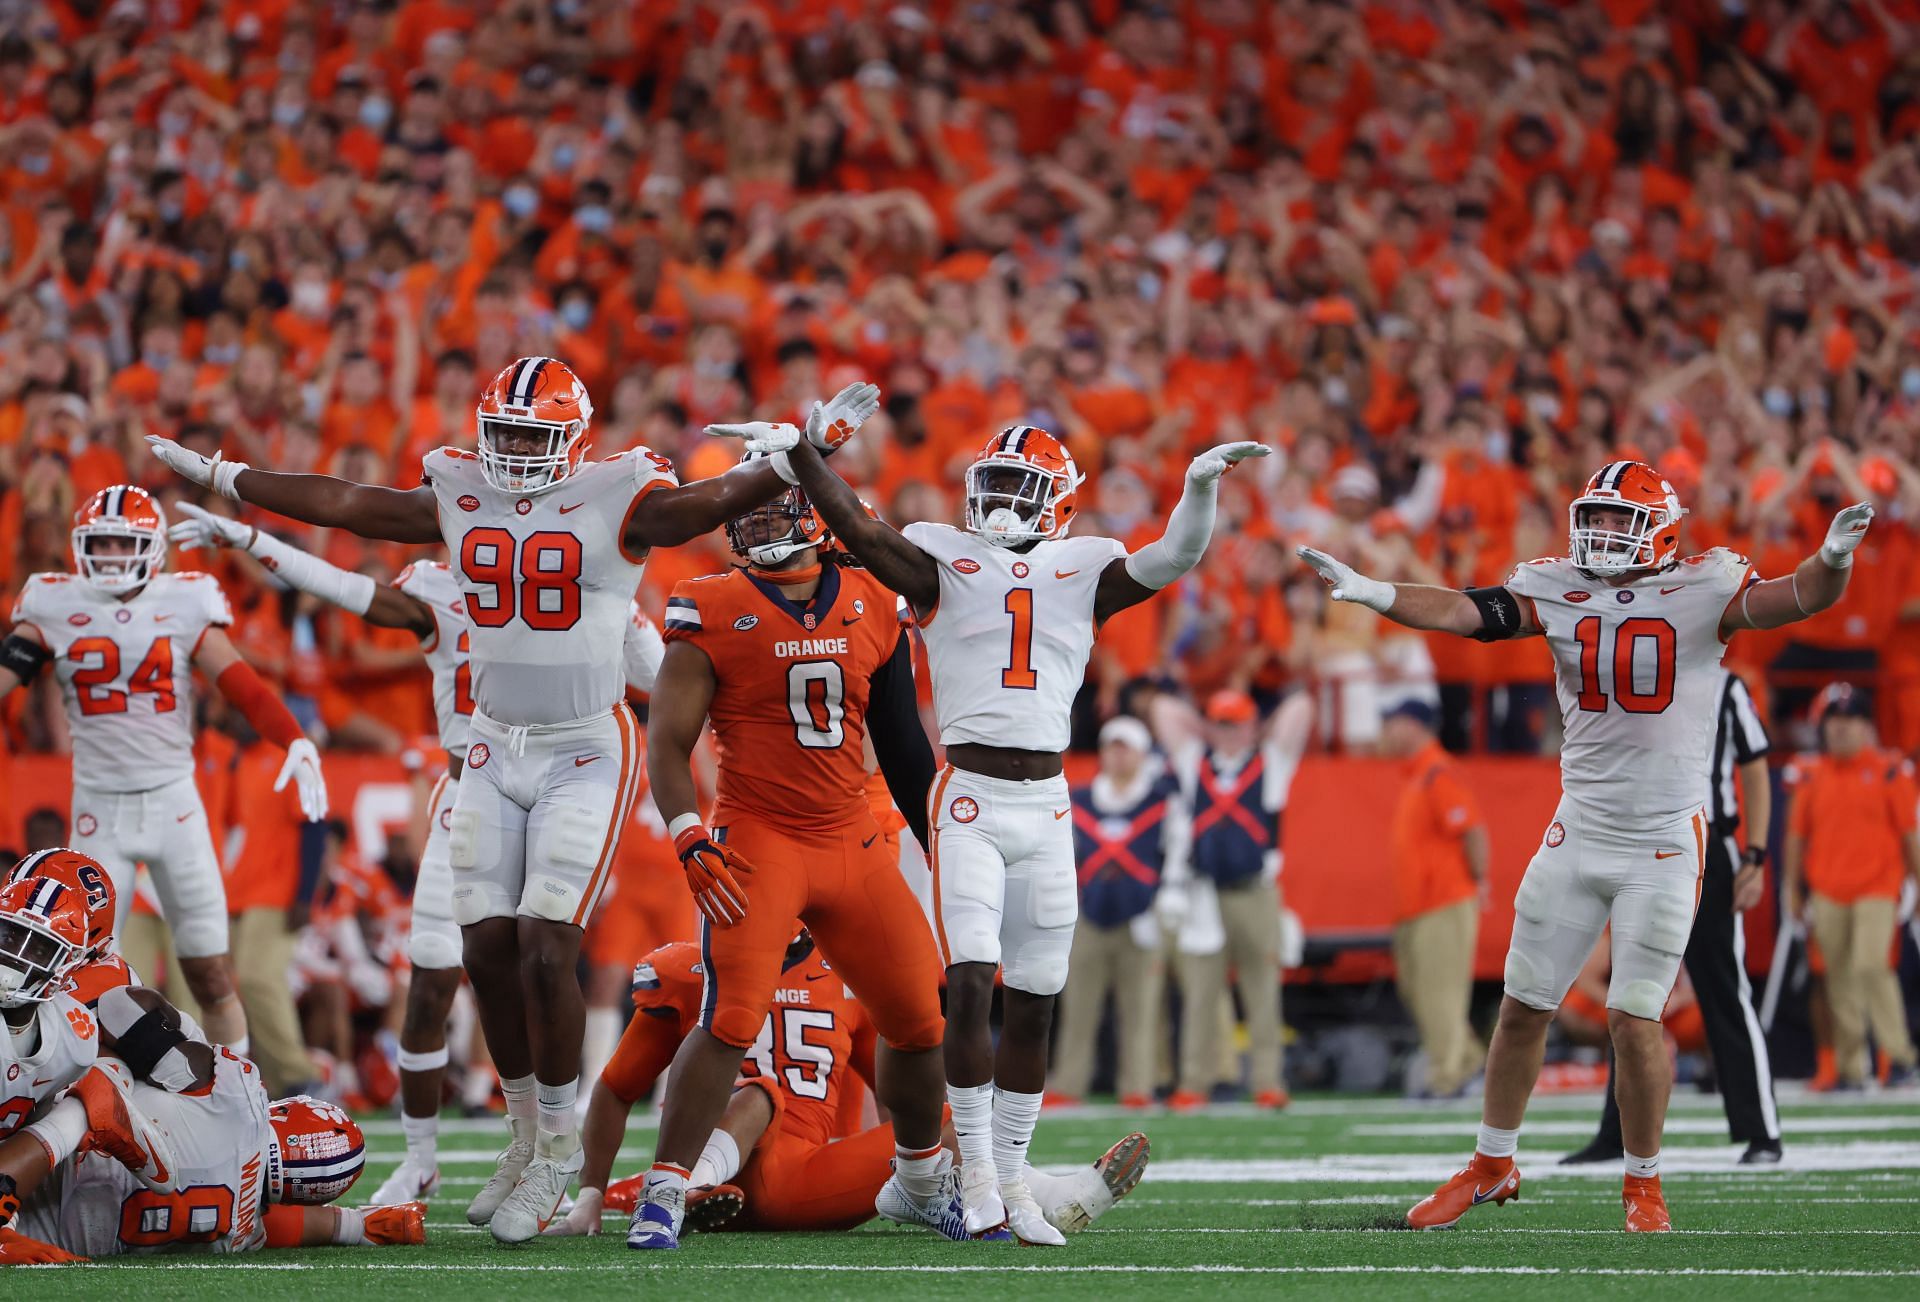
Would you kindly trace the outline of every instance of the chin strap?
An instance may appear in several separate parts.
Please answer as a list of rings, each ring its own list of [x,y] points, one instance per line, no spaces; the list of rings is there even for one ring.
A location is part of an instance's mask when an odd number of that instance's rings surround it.
[[[748,570],[756,577],[780,586],[797,586],[816,580],[821,577],[823,566],[817,563],[796,569],[780,570],[772,570],[750,565]]]

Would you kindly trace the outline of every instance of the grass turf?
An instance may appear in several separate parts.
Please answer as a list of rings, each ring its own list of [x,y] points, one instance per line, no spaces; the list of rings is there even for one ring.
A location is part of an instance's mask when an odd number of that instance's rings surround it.
[[[23,1296],[96,1298],[109,1287],[147,1298],[475,1298],[534,1293],[576,1299],[630,1297],[638,1290],[751,1290],[793,1300],[911,1294],[918,1299],[1153,1295],[1157,1298],[1265,1297],[1358,1286],[1370,1297],[1517,1298],[1552,1282],[1584,1296],[1643,1294],[1650,1284],[1672,1280],[1695,1298],[1920,1297],[1920,1097],[1889,1095],[1845,1102],[1805,1099],[1783,1105],[1788,1163],[1776,1169],[1735,1166],[1714,1100],[1682,1095],[1675,1102],[1666,1184],[1678,1234],[1629,1238],[1622,1235],[1617,1173],[1558,1169],[1553,1160],[1582,1141],[1598,1107],[1595,1098],[1546,1099],[1534,1106],[1522,1147],[1522,1200],[1477,1210],[1453,1233],[1421,1235],[1397,1229],[1401,1213],[1455,1167],[1472,1141],[1473,1105],[1412,1105],[1395,1100],[1307,1099],[1280,1116],[1236,1108],[1183,1116],[1095,1107],[1043,1116],[1035,1158],[1046,1165],[1093,1160],[1116,1137],[1137,1126],[1153,1137],[1154,1165],[1137,1193],[1061,1251],[941,1243],[928,1235],[875,1225],[844,1235],[717,1235],[694,1237],[676,1254],[631,1254],[613,1217],[599,1239],[547,1241],[505,1249],[464,1223],[464,1205],[487,1172],[501,1131],[494,1123],[449,1122],[442,1136],[444,1180],[424,1248],[259,1253],[245,1258],[124,1258],[92,1267],[35,1272]],[[372,1159],[359,1191],[375,1189],[402,1151],[395,1122],[369,1126]],[[618,1173],[638,1168],[652,1133],[636,1124]]]

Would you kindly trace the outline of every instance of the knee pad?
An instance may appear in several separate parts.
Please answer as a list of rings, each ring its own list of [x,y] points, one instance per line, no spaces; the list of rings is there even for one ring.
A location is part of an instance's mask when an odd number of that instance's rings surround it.
[[[749,1009],[737,1004],[722,1002],[715,1009],[710,1020],[705,1027],[714,1037],[731,1046],[744,1051],[756,1041],[765,1019],[765,1012]]]
[[[477,883],[461,883],[454,886],[451,904],[453,921],[461,927],[470,926],[494,917],[511,916],[514,911],[511,901],[506,900],[498,889]]]
[[[1071,929],[1077,921],[1077,888],[1074,876],[1070,873],[1049,874],[1046,878],[1031,880],[1027,893],[1028,917],[1034,927],[1045,930]]]
[[[184,959],[203,958],[226,954],[230,951],[229,924],[222,899],[219,908],[190,910],[176,923],[169,919],[177,956]]]
[[[582,901],[581,887],[575,883],[551,876],[541,876],[528,879],[519,906],[520,913],[549,922],[572,923],[579,914]]]
[[[416,917],[408,944],[409,959],[414,968],[442,970],[459,968],[461,964],[461,944],[456,927],[441,924],[439,920]]]
[[[1525,956],[1511,947],[1506,956],[1503,973],[1505,993],[1524,1003],[1529,1002],[1527,993],[1535,983],[1536,975],[1534,966]]]
[[[1550,916],[1546,897],[1549,890],[1543,880],[1545,874],[1535,868],[1539,861],[1537,856],[1524,875],[1514,898],[1514,909],[1517,917],[1538,923],[1545,922]]]
[[[1651,979],[1640,978],[1614,983],[1609,992],[1608,1007],[1638,1018],[1656,1022],[1660,1020],[1670,992]]]
[[[1002,981],[1009,988],[1037,996],[1057,995],[1064,989],[1068,972],[1072,938],[1071,931],[1049,933],[1029,938],[1008,958],[1003,968]]]
[[[545,866],[589,874],[602,857],[608,836],[609,814],[570,806],[555,811],[545,819],[536,842],[530,848],[529,871]]]
[[[1684,955],[1691,932],[1694,913],[1693,902],[1673,895],[1663,894],[1648,900],[1640,935],[1629,938],[1658,953],[1670,955]]]
[[[476,810],[456,808],[450,812],[448,828],[448,851],[450,866],[457,870],[473,870],[479,863],[478,853],[482,820]]]

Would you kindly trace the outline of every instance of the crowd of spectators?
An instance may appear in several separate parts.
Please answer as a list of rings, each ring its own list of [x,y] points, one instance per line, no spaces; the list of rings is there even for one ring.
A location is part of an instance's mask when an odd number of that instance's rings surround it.
[[[1653,461],[1692,507],[1687,544],[1738,546],[1770,574],[1817,545],[1832,504],[1870,495],[1883,509],[1846,602],[1791,635],[1736,639],[1734,657],[1792,692],[1801,668],[1879,676],[1883,728],[1904,748],[1920,744],[1920,473],[1920,5],[1913,0],[1365,0],[1050,0],[663,0],[48,0],[0,7],[0,594],[37,569],[67,569],[67,522],[89,492],[126,479],[181,494],[139,443],[149,431],[265,465],[412,484],[423,450],[469,439],[479,385],[517,354],[563,356],[592,388],[598,455],[643,442],[701,478],[733,460],[701,427],[744,417],[791,419],[854,375],[882,385],[886,405],[839,464],[893,521],[955,517],[958,469],[998,425],[1021,420],[1064,433],[1086,474],[1087,527],[1151,537],[1192,452],[1219,439],[1262,438],[1280,453],[1228,480],[1216,547],[1174,596],[1117,619],[1101,640],[1093,716],[1111,711],[1129,678],[1164,674],[1196,694],[1238,686],[1269,702],[1297,683],[1325,693],[1322,739],[1365,750],[1395,696],[1440,694],[1450,742],[1537,746],[1550,666],[1538,643],[1483,646],[1404,635],[1358,607],[1331,608],[1290,554],[1310,540],[1387,577],[1484,584],[1563,543],[1565,501],[1594,467],[1620,455]],[[411,641],[230,584],[243,609],[239,641],[334,744],[395,750],[431,727]],[[42,696],[7,713],[11,745],[58,747],[58,714]],[[722,564],[719,540],[654,557],[651,588]],[[404,553],[300,533],[336,560],[391,574]]]

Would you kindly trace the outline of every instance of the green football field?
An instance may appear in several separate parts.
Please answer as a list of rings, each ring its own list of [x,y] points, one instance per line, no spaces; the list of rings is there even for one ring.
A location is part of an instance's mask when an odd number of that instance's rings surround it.
[[[1642,1295],[1666,1280],[1702,1297],[1920,1298],[1920,1095],[1830,1101],[1802,1097],[1783,1102],[1788,1161],[1782,1169],[1739,1168],[1714,1099],[1678,1095],[1665,1158],[1676,1234],[1629,1239],[1620,1232],[1619,1173],[1556,1168],[1554,1158],[1585,1140],[1598,1102],[1587,1096],[1537,1102],[1522,1142],[1523,1199],[1477,1210],[1453,1233],[1419,1234],[1394,1229],[1400,1214],[1461,1162],[1478,1116],[1472,1104],[1418,1105],[1388,1099],[1306,1098],[1280,1116],[1234,1107],[1183,1117],[1095,1106],[1044,1115],[1035,1152],[1043,1165],[1090,1161],[1132,1127],[1153,1137],[1153,1163],[1136,1193],[1062,1250],[945,1244],[928,1235],[875,1225],[847,1235],[696,1235],[676,1254],[634,1254],[623,1247],[624,1218],[608,1218],[603,1237],[504,1248],[464,1223],[464,1204],[490,1167],[502,1126],[455,1120],[442,1133],[444,1180],[424,1248],[263,1253],[244,1258],[157,1258],[36,1272],[18,1297],[276,1299],[564,1297],[694,1296],[987,1298],[1144,1296],[1171,1298],[1259,1297],[1343,1289],[1369,1297],[1523,1297],[1550,1280],[1585,1295]],[[367,1125],[375,1155],[359,1189],[370,1193],[402,1151],[395,1121]],[[634,1126],[619,1174],[640,1166],[652,1135],[651,1123]]]

